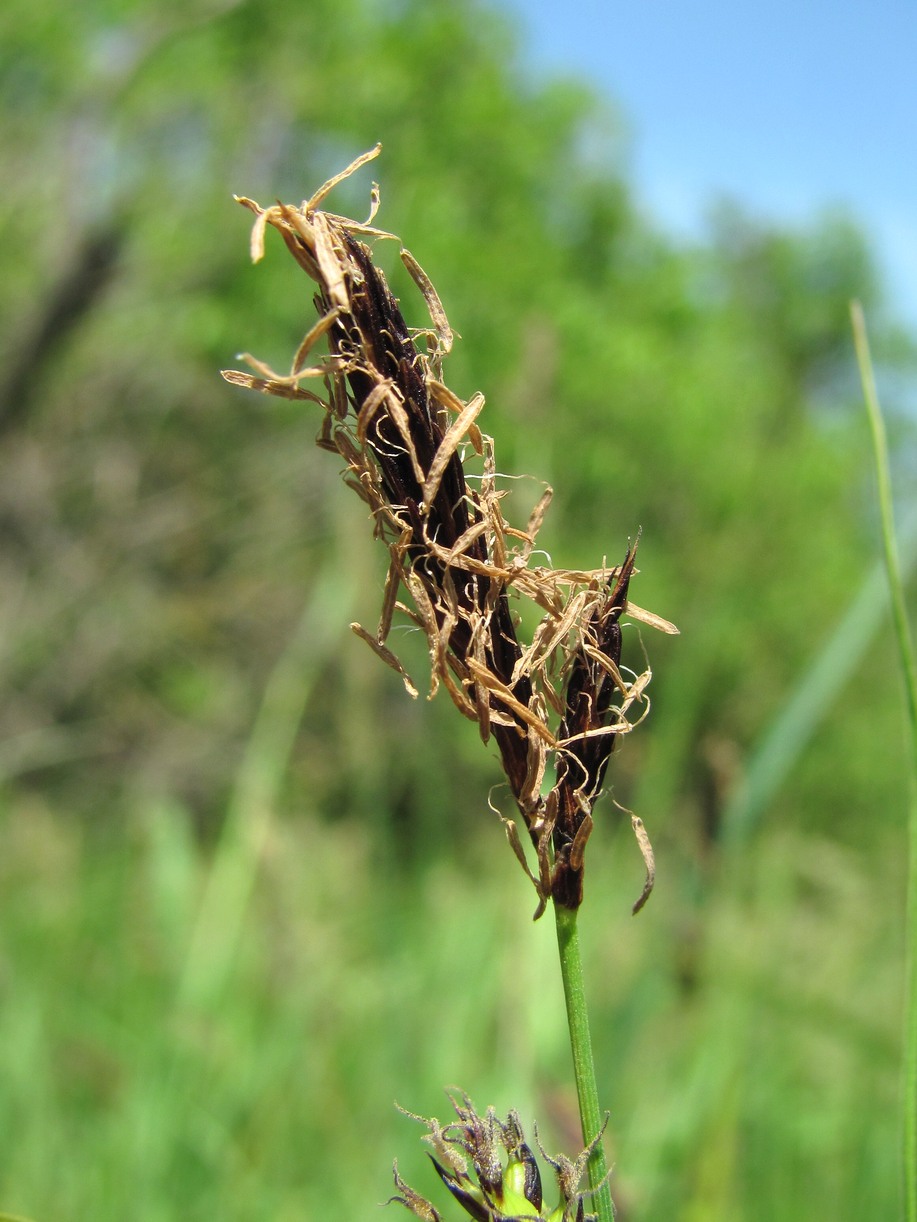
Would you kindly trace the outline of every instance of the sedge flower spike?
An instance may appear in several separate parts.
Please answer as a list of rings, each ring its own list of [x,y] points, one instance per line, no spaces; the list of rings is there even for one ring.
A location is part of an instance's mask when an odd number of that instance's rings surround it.
[[[579,1190],[591,1152],[603,1135],[598,1133],[588,1147],[573,1161],[562,1155],[551,1158],[538,1143],[540,1155],[554,1170],[560,1201],[554,1208],[545,1204],[539,1164],[527,1142],[517,1113],[512,1109],[504,1122],[499,1119],[492,1107],[481,1117],[464,1091],[449,1096],[458,1119],[441,1126],[439,1120],[403,1113],[430,1129],[423,1139],[433,1149],[430,1159],[444,1186],[475,1222],[586,1222],[594,1217],[584,1209],[587,1194]],[[394,1165],[394,1179],[397,1192],[388,1203],[398,1202],[426,1222],[442,1222],[442,1216],[433,1204],[406,1183]]]
[[[622,615],[673,633],[673,626],[629,601],[637,544],[628,549],[621,566],[586,571],[555,569],[532,564],[537,534],[552,495],[548,488],[521,529],[503,518],[493,443],[478,427],[483,395],[464,402],[443,382],[443,363],[455,338],[436,290],[413,256],[402,248],[402,260],[426,300],[432,326],[411,332],[365,241],[394,237],[374,226],[379,190],[374,185],[370,217],[363,225],[319,208],[333,187],[379,153],[377,145],[299,206],[279,204],[265,209],[248,198],[238,200],[256,215],[250,248],[255,262],[263,256],[266,227],[278,230],[289,251],[318,288],[314,300],[319,319],[303,339],[287,375],[279,375],[252,357],[243,357],[254,372],[223,371],[226,381],[273,395],[319,403],[325,411],[318,444],[344,460],[344,480],[368,506],[390,559],[377,631],[352,627],[401,678],[412,697],[418,689],[387,641],[396,611],[424,630],[431,666],[430,697],[442,686],[461,713],[477,723],[484,743],[494,738],[512,795],[536,853],[537,869],[530,870],[514,818],[503,817],[510,843],[539,893],[538,917],[550,899],[573,910],[582,902],[585,846],[592,828],[592,811],[615,742],[647,714],[649,670],[634,676],[621,668]],[[543,616],[529,644],[520,641],[511,597],[535,603]],[[651,884],[652,855],[641,823],[638,835]],[[546,765],[553,756],[555,783],[544,795]],[[480,470],[472,487],[465,470],[475,462]],[[327,350],[317,360],[312,354],[320,343]]]

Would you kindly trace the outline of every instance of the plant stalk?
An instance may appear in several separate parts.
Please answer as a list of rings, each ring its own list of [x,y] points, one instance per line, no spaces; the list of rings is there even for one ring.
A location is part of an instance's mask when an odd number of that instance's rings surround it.
[[[884,551],[905,701],[910,755],[910,795],[908,829],[908,861],[905,941],[906,951],[906,999],[902,1112],[905,1206],[906,1222],[917,1222],[917,669],[907,613],[896,539],[893,498],[885,427],[876,388],[863,311],[858,302],[852,302],[851,313],[855,346],[871,432],[876,469]]]
[[[589,1146],[604,1126],[600,1110],[584,986],[577,922],[578,909],[573,910],[554,903],[561,971],[584,1145]],[[613,1222],[614,1212],[607,1176],[607,1165],[602,1139],[597,1142],[588,1162],[588,1172],[599,1222]]]

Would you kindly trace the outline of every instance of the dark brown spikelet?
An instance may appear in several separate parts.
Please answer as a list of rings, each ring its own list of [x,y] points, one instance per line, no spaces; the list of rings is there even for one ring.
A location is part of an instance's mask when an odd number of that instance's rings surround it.
[[[514,699],[527,708],[532,694],[530,681],[523,671],[513,678],[522,655],[511,616],[506,584],[493,585],[485,575],[441,558],[472,530],[486,525],[476,497],[468,487],[458,448],[450,451],[434,496],[425,498],[425,479],[444,450],[445,431],[438,415],[432,410],[422,361],[395,300],[366,247],[345,232],[340,235],[345,253],[354,270],[350,277],[350,316],[340,315],[327,334],[332,357],[345,367],[353,405],[358,418],[377,386],[390,382],[405,408],[409,444],[384,404],[374,412],[366,430],[366,444],[378,464],[382,488],[391,506],[400,507],[406,535],[404,558],[422,583],[429,598],[439,637],[448,629],[448,649],[455,659],[469,656],[478,643],[483,646],[483,665],[511,691]],[[526,765],[523,726],[490,720],[514,792],[525,782]],[[469,540],[464,559],[485,567],[489,558],[483,532]],[[326,314],[333,306],[323,295],[319,309]],[[433,554],[426,541],[433,539],[440,548]],[[368,356],[372,372],[361,367]]]
[[[378,193],[368,222],[363,225],[318,209],[331,187],[378,153],[378,148],[352,164],[300,207],[280,204],[265,210],[247,198],[239,200],[257,216],[252,237],[252,257],[262,258],[265,227],[277,228],[292,255],[319,287],[314,299],[319,318],[302,342],[288,375],[279,375],[249,356],[244,357],[257,374],[224,370],[226,380],[270,394],[320,403],[326,412],[318,444],[344,459],[344,479],[368,505],[391,559],[377,632],[352,627],[399,675],[415,697],[416,686],[386,642],[396,610],[425,632],[431,661],[431,698],[442,684],[459,710],[477,723],[484,743],[495,738],[506,777],[538,858],[537,874],[528,869],[514,821],[504,818],[509,840],[539,892],[539,916],[549,898],[573,908],[582,900],[583,849],[591,826],[591,807],[601,788],[615,738],[633,727],[627,713],[635,706],[645,714],[648,673],[627,680],[620,671],[622,614],[670,632],[673,626],[627,601],[635,547],[620,568],[577,571],[532,566],[530,560],[551,493],[547,488],[522,530],[503,519],[492,441],[476,425],[484,397],[462,401],[442,381],[442,363],[452,346],[452,332],[432,284],[407,250],[401,257],[426,299],[433,328],[412,333],[363,239],[392,238],[372,225]],[[531,643],[519,642],[509,598],[533,601],[543,612]],[[556,784],[545,799],[542,787],[548,755],[555,756]],[[465,462],[479,464],[478,483],[469,485]],[[307,379],[321,379],[324,396],[302,386]],[[315,364],[307,363],[320,340],[328,350]]]
[[[627,605],[627,593],[636,555],[636,544],[630,549],[613,584],[609,585],[580,625],[581,639],[573,658],[565,691],[565,709],[558,736],[563,749],[557,753],[555,765],[557,808],[554,836],[555,859],[552,887],[554,899],[573,909],[582,902],[583,851],[591,826],[592,804],[601,791],[605,773],[622,721],[616,698],[628,698],[628,688],[620,672],[622,641],[620,618]]]

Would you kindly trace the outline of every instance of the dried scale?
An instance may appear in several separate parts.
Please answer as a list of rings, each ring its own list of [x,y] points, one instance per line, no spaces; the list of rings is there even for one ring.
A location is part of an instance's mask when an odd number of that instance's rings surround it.
[[[621,615],[673,633],[674,627],[628,600],[637,544],[633,544],[619,567],[578,572],[531,564],[538,531],[552,495],[547,489],[522,530],[503,519],[492,440],[477,427],[483,396],[464,402],[443,383],[442,365],[454,338],[435,288],[407,250],[401,257],[427,301],[432,328],[412,334],[365,240],[394,237],[373,226],[379,190],[375,188],[370,219],[362,225],[319,208],[332,187],[379,153],[378,147],[357,160],[299,207],[281,204],[264,209],[249,199],[238,200],[255,214],[251,255],[262,258],[266,226],[277,229],[295,260],[319,287],[314,299],[319,318],[300,345],[288,375],[278,375],[250,356],[243,358],[255,372],[223,371],[227,381],[269,394],[321,403],[325,413],[318,444],[345,460],[345,480],[368,505],[390,558],[380,621],[374,634],[357,624],[352,627],[400,675],[412,696],[418,689],[386,642],[396,610],[425,632],[431,662],[431,697],[442,684],[462,714],[478,723],[483,742],[495,739],[507,780],[536,853],[537,871],[529,869],[514,819],[503,817],[509,840],[539,894],[537,918],[549,900],[574,911],[583,900],[584,849],[592,828],[592,813],[615,742],[647,713],[649,670],[633,677],[621,669]],[[510,597],[530,600],[543,614],[530,643],[520,642]],[[648,871],[641,906],[653,882],[652,853],[640,820],[633,820]],[[479,484],[469,485],[465,464],[474,454],[481,467]],[[556,781],[546,796],[542,793],[548,758],[553,757]],[[328,353],[309,364],[314,348],[323,339]],[[323,395],[302,383],[319,380]]]

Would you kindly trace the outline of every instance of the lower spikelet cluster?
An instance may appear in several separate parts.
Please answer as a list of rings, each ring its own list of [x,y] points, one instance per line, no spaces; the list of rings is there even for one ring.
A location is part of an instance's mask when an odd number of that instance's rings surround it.
[[[504,817],[509,840],[539,893],[538,917],[549,899],[573,909],[582,901],[583,854],[592,826],[592,811],[614,743],[647,713],[649,670],[634,676],[620,668],[622,614],[668,632],[674,627],[628,601],[637,544],[629,548],[621,565],[584,572],[532,564],[537,535],[552,494],[547,488],[521,530],[504,520],[492,439],[477,426],[484,396],[464,402],[443,383],[442,364],[454,341],[445,312],[431,281],[406,249],[400,256],[426,300],[431,327],[411,332],[365,241],[393,237],[373,225],[379,197],[374,185],[371,215],[364,225],[319,209],[330,189],[380,152],[378,146],[331,180],[303,205],[262,207],[247,198],[238,200],[256,215],[251,244],[253,260],[262,258],[267,225],[279,232],[292,256],[319,287],[314,299],[319,319],[306,335],[287,375],[279,375],[248,355],[243,358],[255,372],[223,371],[228,382],[274,395],[317,402],[325,412],[318,444],[344,459],[344,479],[367,504],[390,558],[379,624],[374,633],[355,623],[352,627],[402,679],[413,697],[418,690],[387,642],[396,610],[423,630],[429,647],[432,696],[442,685],[460,712],[478,724],[483,742],[495,739],[510,788],[536,853],[538,870],[530,871],[514,820]],[[520,641],[510,596],[537,604],[542,618],[529,644]],[[641,905],[652,884],[652,854],[641,822],[633,818],[648,869]],[[545,796],[544,779],[549,758],[554,762],[555,784]],[[479,465],[472,487],[465,462]],[[303,385],[320,383],[320,393]]]
[[[444,1185],[469,1216],[479,1222],[588,1222],[595,1216],[585,1212],[585,1194],[579,1189],[591,1155],[603,1136],[600,1131],[574,1161],[561,1154],[551,1158],[534,1135],[542,1158],[553,1168],[561,1201],[553,1208],[545,1204],[541,1174],[536,1158],[526,1140],[517,1111],[512,1110],[502,1122],[492,1107],[480,1116],[466,1093],[449,1094],[457,1119],[443,1125],[435,1118],[427,1118],[403,1112],[429,1129],[423,1140],[432,1148],[431,1161]],[[394,1177],[397,1194],[389,1200],[400,1203],[425,1222],[442,1222],[442,1216],[433,1204],[405,1183],[395,1164]]]

